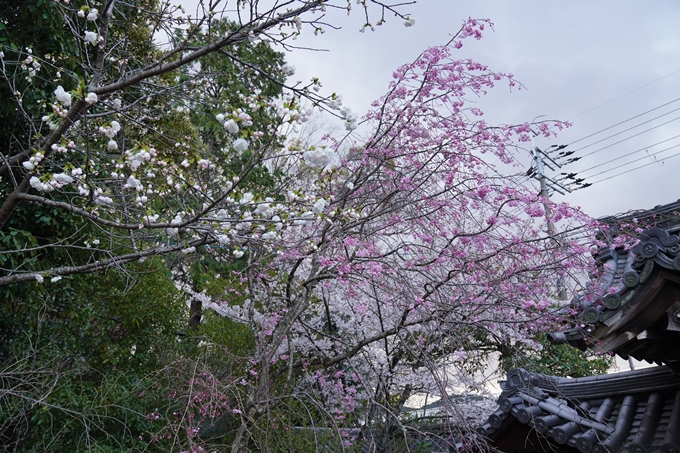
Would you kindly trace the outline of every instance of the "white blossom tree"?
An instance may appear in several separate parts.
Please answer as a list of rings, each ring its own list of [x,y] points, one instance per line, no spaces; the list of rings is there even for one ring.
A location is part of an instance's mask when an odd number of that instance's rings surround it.
[[[240,201],[247,190],[239,183],[252,169],[263,164],[282,143],[285,133],[280,127],[303,118],[298,99],[304,95],[317,105],[333,104],[335,95],[324,97],[310,89],[319,81],[286,89],[286,95],[275,100],[255,88],[239,97],[243,108],[236,109],[226,103],[213,107],[212,116],[223,125],[229,139],[220,149],[211,149],[188,123],[189,109],[209,102],[204,90],[208,79],[201,69],[201,59],[219,55],[240,69],[249,69],[283,87],[282,68],[265,64],[255,67],[239,59],[239,49],[245,46],[256,48],[258,39],[281,46],[307,26],[311,30],[321,28],[324,9],[344,6],[320,1],[256,2],[200,2],[204,15],[193,19],[179,8],[153,2],[118,3],[114,0],[95,4],[84,2],[57,2],[62,39],[66,29],[74,55],[38,55],[31,46],[3,49],[2,60],[4,81],[15,102],[17,128],[8,135],[0,169],[3,184],[0,227],[11,227],[12,217],[20,204],[33,203],[74,215],[108,233],[108,245],[82,257],[74,256],[68,265],[49,268],[8,269],[0,279],[0,285],[40,280],[43,275],[60,276],[101,270],[154,255],[169,253],[226,240],[223,233],[240,224],[247,210]],[[80,235],[59,242],[49,241],[39,247],[80,250],[88,240]],[[375,9],[400,14],[394,5],[372,0],[364,6],[367,13]],[[225,169],[226,163],[247,151],[247,162],[236,172]],[[169,49],[154,43],[164,32],[175,40]],[[45,96],[37,100],[35,87],[39,85]],[[301,208],[290,206],[292,216],[299,214]],[[34,102],[30,109],[24,107],[28,98]]]

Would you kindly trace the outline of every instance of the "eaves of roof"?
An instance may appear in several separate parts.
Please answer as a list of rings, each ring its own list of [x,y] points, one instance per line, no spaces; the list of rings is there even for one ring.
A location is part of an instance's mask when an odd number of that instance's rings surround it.
[[[640,235],[640,242],[630,250],[622,248],[601,250],[597,257],[603,271],[595,284],[595,290],[605,295],[592,302],[583,294],[575,296],[571,306],[580,311],[579,327],[549,334],[549,339],[554,343],[567,343],[581,349],[590,348],[597,352],[613,352],[625,358],[632,356],[639,360],[645,360],[680,368],[680,311],[680,238],[677,233],[680,228],[676,225],[668,225],[668,229],[651,227]]]
[[[557,448],[570,447],[584,453],[597,453],[614,452],[624,449],[631,453],[680,453],[680,379],[666,365],[634,371],[572,379],[533,374],[521,369],[513,370],[508,373],[508,379],[502,384],[503,392],[498,400],[499,407],[477,431],[492,441],[500,438],[513,419],[526,426]]]

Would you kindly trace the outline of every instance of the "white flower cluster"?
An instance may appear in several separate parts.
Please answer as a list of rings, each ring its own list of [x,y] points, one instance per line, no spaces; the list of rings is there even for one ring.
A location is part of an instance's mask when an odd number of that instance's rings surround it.
[[[151,148],[150,147],[149,151],[141,150],[133,155],[130,151],[126,151],[126,157],[129,162],[130,168],[132,171],[136,171],[143,163],[150,161],[152,157],[156,155],[155,149]]]
[[[270,232],[263,233],[261,237],[264,240],[270,241],[276,239],[278,235],[277,234],[275,231],[268,231]]]
[[[172,225],[179,225],[181,224],[183,220],[182,219],[181,214],[177,214],[170,223]],[[171,236],[175,236],[177,235],[179,230],[175,227],[176,228],[168,228],[166,229],[166,233]]]
[[[80,9],[77,13],[78,17],[82,18],[87,17],[85,18],[89,21],[96,21],[98,17],[98,10],[95,8],[89,9],[88,12],[87,16],[85,15],[87,7],[82,7],[85,9]]]
[[[294,66],[288,64],[284,64],[281,69],[284,76],[289,77],[295,74],[295,70],[296,70]]]
[[[253,212],[254,215],[259,215],[265,217],[271,217],[272,210],[271,207],[271,202],[263,202],[265,203],[260,203],[258,204]]]
[[[65,173],[55,173],[48,182],[44,182],[38,177],[34,176],[30,178],[29,182],[30,186],[37,190],[41,192],[51,192],[56,188],[60,188],[67,184],[73,183],[74,178],[69,175]]]
[[[23,162],[22,165],[25,169],[29,171],[33,171],[37,165],[41,162],[44,157],[44,155],[43,154],[38,152],[27,161]]]
[[[64,173],[57,173],[52,175],[52,181],[54,181],[53,185],[58,188],[62,188],[61,187],[74,181],[74,179],[70,176]]]
[[[226,131],[232,134],[235,134],[239,132],[239,127],[237,123],[232,119],[225,121],[223,125]]]
[[[358,116],[348,107],[344,107],[340,109],[340,113],[345,120],[345,126],[346,130],[351,131],[357,128]]]
[[[56,153],[66,153],[70,148],[71,152],[75,152],[76,147],[74,142],[70,141],[66,146],[61,145],[56,143],[51,145],[51,150],[55,152]]]
[[[97,33],[90,31],[85,31],[84,36],[84,41],[87,43],[92,44],[96,44],[99,38],[97,34]]]
[[[109,125],[105,127],[103,126],[99,127],[99,132],[108,138],[112,138],[117,135],[117,133],[121,130],[121,126],[119,122],[114,120]]]
[[[249,127],[253,125],[252,117],[240,108],[230,114],[223,114],[221,113],[216,115],[216,120],[221,123],[223,123],[224,128],[230,133],[234,134],[238,133],[239,129],[237,122],[241,123],[243,127]],[[226,117],[229,116],[229,119]]]
[[[315,148],[307,151],[302,155],[307,165],[314,168],[325,168],[331,165],[335,162],[335,153],[333,150],[326,148]]]
[[[342,105],[342,96],[340,95],[333,94],[327,104],[331,109],[335,110],[339,110]]]
[[[342,107],[342,96],[340,95],[333,94],[330,99],[326,102],[329,107],[334,110],[339,110],[340,114],[345,121],[345,126],[346,130],[350,131],[355,130],[357,126],[358,116],[348,107]]]
[[[51,184],[47,183],[43,183],[38,177],[34,176],[30,178],[29,182],[31,186],[32,187],[37,190],[41,192],[50,192],[55,189],[54,188]]]
[[[299,219],[294,221],[293,224],[295,225],[302,226],[307,225],[311,223],[314,217],[314,213],[311,211],[307,211],[300,214]]]
[[[70,93],[65,91],[61,85],[60,85],[55,89],[54,93],[57,99],[63,106],[68,107],[70,106],[72,101],[72,97]]]
[[[46,115],[42,117],[42,121],[47,123],[50,130],[56,130],[58,126],[58,123],[54,122],[50,116],[48,115]],[[55,105],[52,107],[54,107],[58,108],[59,107]]]
[[[327,203],[325,199],[321,198],[315,202],[315,203],[312,209],[312,212],[317,215],[321,214],[325,208]]]
[[[96,199],[95,197],[95,202],[100,205],[108,205],[113,204],[113,199],[107,196],[99,195]]]
[[[235,151],[241,153],[247,150],[249,146],[249,142],[242,138],[239,138],[234,141],[232,145]]]
[[[305,108],[300,110],[299,115],[298,113],[297,119],[300,123],[304,123],[308,121],[312,116],[314,112],[313,108],[311,107],[307,107]]]
[[[250,204],[252,201],[254,196],[253,195],[251,192],[246,192],[248,193],[243,194],[242,198],[240,199],[239,204],[243,205],[247,204]]]
[[[94,202],[101,206],[113,204],[113,199],[107,196],[103,195],[103,191],[101,188],[98,188],[94,191],[93,196]]]
[[[218,122],[222,123],[225,130],[230,134],[238,134],[240,130],[239,122],[242,127],[249,127],[253,125],[252,117],[239,108],[230,114],[224,113],[217,114],[215,118]],[[237,152],[241,153],[245,151],[249,148],[249,142],[243,138],[236,138],[232,144],[233,149]]]
[[[111,139],[107,143],[108,150],[114,151],[118,149],[118,144],[113,138],[121,129],[120,123],[114,120],[108,126],[104,127],[103,126],[99,127],[99,132]],[[95,93],[89,93],[94,94]]]
[[[22,62],[21,66],[22,70],[30,72],[28,79],[35,77],[40,70],[41,66],[39,62],[31,55],[32,51],[29,47],[27,51],[30,55]]]
[[[140,180],[135,177],[134,175],[130,175],[127,180],[125,185],[124,188],[130,188],[135,190],[139,192],[143,190],[143,186]]]

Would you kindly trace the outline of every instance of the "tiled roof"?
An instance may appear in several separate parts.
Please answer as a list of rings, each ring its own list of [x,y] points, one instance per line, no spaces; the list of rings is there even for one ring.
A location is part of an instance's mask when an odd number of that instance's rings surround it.
[[[625,450],[629,453],[680,453],[680,379],[666,365],[634,371],[572,379],[533,374],[521,369],[509,371],[507,381],[502,383],[503,391],[498,401],[499,408],[477,432],[492,440],[499,438],[514,420],[529,427],[555,447],[563,446],[576,448],[582,453],[601,453]]]
[[[610,225],[609,234],[618,235],[618,224],[632,222],[655,226],[640,233],[638,244],[629,251],[622,248],[600,250],[596,257],[602,272],[594,284],[603,296],[593,302],[582,294],[575,297],[571,304],[579,313],[578,327],[548,335],[554,343],[568,343],[581,349],[589,348],[602,352],[613,352],[625,358],[631,357],[666,365],[634,371],[572,379],[533,374],[521,369],[511,371],[502,386],[503,392],[498,401],[499,408],[477,431],[494,442],[495,447],[507,452],[553,451],[563,453],[577,449],[582,453],[680,453],[680,201],[648,210],[632,212],[599,220]]]
[[[680,222],[680,200],[664,205],[658,205],[651,209],[638,210],[634,210],[624,213],[612,216],[607,216],[597,219],[601,222],[612,224],[623,222],[628,222],[634,219],[641,222],[652,220],[656,221],[663,220],[659,225],[665,229],[673,225],[678,225]]]
[[[627,222],[633,220],[655,220],[657,227],[648,229],[639,235],[640,243],[629,251],[622,248],[601,250],[596,257],[601,266],[602,272],[596,284],[605,296],[590,303],[583,295],[576,296],[571,305],[580,311],[580,327],[565,331],[548,334],[553,343],[567,343],[582,349],[589,347],[596,351],[617,353],[624,358],[631,356],[639,359],[680,368],[680,330],[680,221],[680,201],[645,211],[639,211],[600,220],[614,225],[618,221]]]

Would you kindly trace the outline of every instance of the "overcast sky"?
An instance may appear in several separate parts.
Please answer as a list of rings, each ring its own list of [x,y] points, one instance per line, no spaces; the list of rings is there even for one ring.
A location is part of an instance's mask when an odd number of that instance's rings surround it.
[[[359,33],[364,16],[352,0],[355,9],[348,18],[346,12],[329,11],[327,21],[342,27],[340,31],[328,28],[325,34],[316,37],[307,28],[295,43],[302,47],[311,47],[325,51],[298,50],[287,55],[287,60],[297,68],[294,80],[308,81],[319,76],[324,86],[323,94],[341,93],[346,105],[359,114],[365,113],[371,103],[385,92],[395,68],[413,60],[427,47],[446,43],[467,17],[491,19],[496,26],[480,41],[468,40],[458,54],[462,58],[473,58],[497,71],[512,73],[527,89],[510,93],[506,87],[498,86],[481,103],[490,124],[527,122],[539,117],[572,121],[574,125],[555,140],[538,139],[535,144],[544,150],[552,145],[568,144],[667,103],[671,104],[565,148],[584,158],[549,175],[574,172],[595,185],[563,196],[555,194],[554,199],[582,207],[587,214],[597,217],[668,203],[680,199],[680,139],[670,139],[680,132],[680,108],[680,2],[673,0],[634,1],[600,0],[541,1],[537,0],[422,0],[401,9],[417,20],[413,27],[404,27],[403,20],[387,16],[387,23],[373,32]],[[604,181],[600,180],[643,165],[648,166]],[[198,0],[181,0],[192,12]],[[635,159],[642,159],[618,169],[612,168]],[[617,144],[613,143],[635,134],[640,135]],[[226,4],[229,10],[235,2],[231,0]],[[593,142],[618,134],[597,144]]]
[[[328,16],[330,21],[343,26],[341,31],[329,29],[323,36],[303,35],[296,41],[299,45],[325,49],[329,52],[295,51],[286,58],[296,67],[295,79],[307,81],[314,76],[320,77],[326,91],[342,94],[346,104],[358,113],[366,112],[371,101],[384,94],[395,68],[414,59],[427,47],[445,43],[467,17],[492,19],[495,28],[480,41],[467,41],[459,53],[461,58],[473,58],[495,70],[513,73],[527,89],[511,93],[501,85],[482,102],[489,122],[512,123],[530,121],[538,116],[571,121],[575,124],[553,141],[538,138],[536,145],[543,149],[553,144],[567,144],[680,97],[680,1],[581,1],[557,2],[521,0],[512,1],[486,1],[422,0],[403,9],[416,19],[415,27],[406,28],[401,19],[388,17],[387,23],[374,32],[358,33],[363,18],[356,9],[349,18],[343,13]],[[564,196],[557,194],[553,197],[580,206],[589,214],[596,217],[663,204],[680,198],[680,156],[667,158],[680,153],[680,138],[655,146],[650,145],[680,134],[680,120],[661,126],[664,122],[680,117],[679,101],[570,146],[567,151],[590,145],[570,157],[596,152],[558,171],[575,172],[593,182],[645,164],[651,165]],[[602,147],[659,125],[635,138],[599,151]],[[640,157],[639,162],[599,175],[594,174]],[[660,115],[665,116],[624,133],[619,132]],[[591,143],[617,133],[616,137],[595,145]],[[654,157],[649,155],[679,145]],[[627,159],[621,156],[642,149]],[[622,158],[614,163],[604,163],[614,158]],[[588,172],[584,170],[602,163]]]

